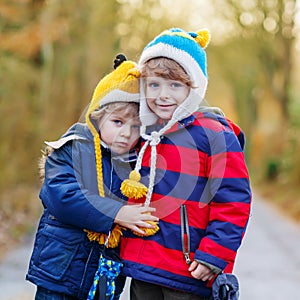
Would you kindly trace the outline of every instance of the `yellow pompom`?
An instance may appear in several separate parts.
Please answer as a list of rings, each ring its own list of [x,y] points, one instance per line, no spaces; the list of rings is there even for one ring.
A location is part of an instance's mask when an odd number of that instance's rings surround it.
[[[114,248],[118,246],[121,236],[123,235],[122,230],[120,226],[116,225],[112,231],[109,237],[107,245],[108,248]],[[88,230],[84,230],[87,232],[87,237],[88,237],[90,241],[96,241],[100,244],[105,244],[108,236],[106,234],[102,233],[93,232]]]
[[[204,49],[207,47],[210,41],[211,35],[210,37],[210,33],[207,29],[203,29],[196,32],[197,33],[197,37],[195,37],[195,39],[200,46]]]
[[[155,228],[147,228],[141,227],[139,228],[145,232],[145,234],[143,235],[135,231],[133,231],[134,233],[135,234],[139,236],[150,236],[155,234],[159,229],[158,223],[154,221],[147,221],[147,223],[148,223],[155,226]]]
[[[137,199],[141,198],[147,194],[147,187],[143,184],[139,182],[141,178],[140,174],[134,170],[130,173],[129,178],[129,179],[124,180],[121,185],[120,189],[123,195],[129,198],[132,198]]]

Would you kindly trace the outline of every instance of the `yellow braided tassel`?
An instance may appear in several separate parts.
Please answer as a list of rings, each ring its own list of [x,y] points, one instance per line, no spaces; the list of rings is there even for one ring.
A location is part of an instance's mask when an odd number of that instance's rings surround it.
[[[196,32],[197,33],[197,37],[195,37],[196,42],[204,49],[207,47],[210,41],[210,33],[207,29],[203,29]]]
[[[124,180],[121,185],[120,189],[123,195],[129,198],[139,199],[146,195],[148,190],[146,186],[140,182],[141,177],[139,173],[134,170],[130,172],[129,179]]]
[[[98,187],[98,191],[100,196],[103,197],[105,196],[103,184],[102,162],[102,157],[100,137],[98,133],[97,135],[94,136],[94,143],[96,163],[97,179]]]
[[[121,236],[123,235],[121,227],[118,225],[116,225],[112,231],[109,237],[107,245],[108,248],[114,248],[118,246]],[[107,234],[94,232],[88,230],[84,230],[87,232],[87,236],[92,243],[92,241],[96,241],[100,244],[105,244],[108,236]]]

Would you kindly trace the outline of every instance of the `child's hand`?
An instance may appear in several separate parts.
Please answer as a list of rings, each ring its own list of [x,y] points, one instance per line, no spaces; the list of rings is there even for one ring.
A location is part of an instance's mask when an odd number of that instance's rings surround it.
[[[130,229],[143,235],[146,233],[138,227],[154,228],[155,226],[151,225],[145,221],[156,221],[160,220],[156,217],[151,215],[151,212],[153,212],[157,209],[154,208],[142,206],[142,204],[137,204],[139,205],[126,205],[121,208],[117,214],[114,222],[122,226]]]
[[[190,266],[188,270],[191,272],[192,277],[203,281],[210,280],[214,277],[215,274],[207,267],[196,261],[193,261]]]

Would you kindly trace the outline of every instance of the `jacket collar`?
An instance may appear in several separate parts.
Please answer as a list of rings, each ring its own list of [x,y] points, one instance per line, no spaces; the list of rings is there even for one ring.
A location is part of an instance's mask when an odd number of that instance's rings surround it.
[[[188,126],[194,122],[195,121],[195,117],[196,116],[192,115],[186,118],[182,119],[183,120],[177,122],[169,129],[163,134],[165,134],[177,131]],[[154,131],[158,131],[166,125],[160,120],[154,125],[148,126],[147,129],[147,133],[150,133]]]

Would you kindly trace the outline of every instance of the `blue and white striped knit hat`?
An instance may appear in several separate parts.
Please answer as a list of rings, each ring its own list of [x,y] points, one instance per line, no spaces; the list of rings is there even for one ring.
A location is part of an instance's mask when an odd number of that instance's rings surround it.
[[[177,120],[183,119],[197,110],[206,93],[208,81],[207,70],[207,61],[205,49],[210,40],[210,33],[205,29],[194,32],[187,32],[178,28],[172,28],[164,31],[148,44],[143,51],[138,64],[140,67],[146,62],[153,58],[164,57],[169,58],[175,61],[184,69],[191,79],[193,88],[191,91],[194,95],[193,97],[189,97],[184,101],[183,106],[178,108],[179,111],[175,111],[174,116]],[[155,123],[157,118],[149,109],[145,101],[141,100],[140,114],[143,125],[147,126]]]

